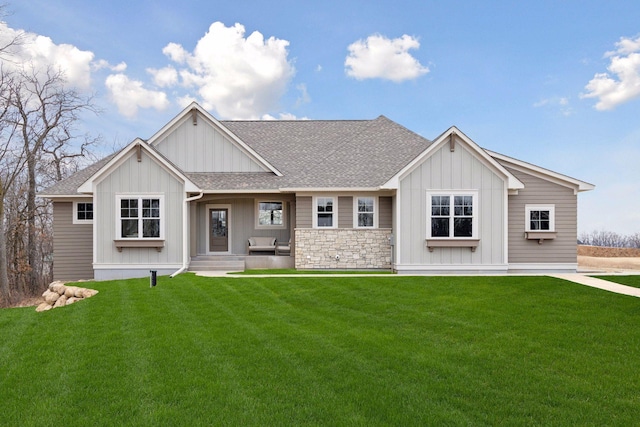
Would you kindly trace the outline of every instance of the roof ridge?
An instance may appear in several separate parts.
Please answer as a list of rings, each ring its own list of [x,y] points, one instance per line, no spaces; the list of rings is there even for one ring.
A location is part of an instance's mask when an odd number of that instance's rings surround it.
[[[374,119],[276,119],[272,120],[258,119],[239,119],[219,120],[220,123],[298,123],[321,122],[370,122],[378,119]]]

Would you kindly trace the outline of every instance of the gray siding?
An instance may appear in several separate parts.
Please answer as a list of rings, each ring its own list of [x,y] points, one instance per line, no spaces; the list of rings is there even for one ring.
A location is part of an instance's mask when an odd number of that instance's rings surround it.
[[[398,256],[397,263],[401,265],[425,266],[430,265],[505,265],[504,242],[506,238],[504,234],[506,193],[504,180],[467,148],[459,139],[454,152],[450,151],[449,144],[445,144],[400,181],[398,194],[400,198],[399,227],[397,231]],[[479,246],[474,253],[468,248],[436,248],[432,253],[427,249],[425,241],[427,234],[427,194],[428,190],[478,190],[478,206],[474,207],[477,213]]]
[[[249,195],[238,198],[231,197],[225,198],[205,198],[199,201],[196,208],[196,222],[194,226],[196,230],[197,254],[204,254],[208,253],[207,205],[231,205],[231,211],[229,220],[230,230],[230,252],[234,254],[247,254],[247,242],[250,237],[274,237],[280,242],[287,242],[291,234],[289,227],[291,216],[290,202],[284,199],[285,219],[286,228],[275,228],[269,229],[256,227],[256,212],[255,197]],[[280,196],[271,197],[259,194],[258,199],[263,200],[267,199],[282,200]]]
[[[134,265],[150,265],[157,266],[165,264],[178,265],[182,264],[183,237],[182,218],[182,213],[184,194],[184,185],[178,179],[145,153],[142,154],[142,161],[138,162],[133,151],[116,169],[97,185],[97,195],[94,207],[96,224],[98,225],[96,246],[97,254],[97,264],[111,264],[119,266]],[[119,194],[143,195],[151,194],[164,196],[164,222],[165,246],[160,253],[154,248],[124,248],[120,253],[116,248],[114,242],[116,238],[116,220],[117,216],[116,197]]]
[[[92,264],[93,258],[93,226],[89,224],[73,224],[73,202],[53,202],[53,209],[54,257],[53,266],[54,280],[71,280],[93,279],[94,275]],[[90,198],[85,202],[92,202]]]
[[[353,197],[349,196],[339,196],[338,199],[338,228],[354,228],[353,209]]]
[[[526,185],[517,195],[509,196],[509,263],[577,263],[577,195],[574,194],[574,190],[513,169],[507,169]],[[555,205],[555,229],[558,236],[553,240],[546,240],[540,245],[537,240],[527,240],[524,235],[525,229],[525,206],[528,204],[546,205],[551,204]]]
[[[190,172],[261,172],[266,170],[248,155],[231,139],[201,116],[198,117],[197,125],[193,124],[191,115],[187,115],[183,120],[176,125],[174,129],[163,138],[154,144],[155,148],[181,169]]]
[[[312,196],[298,196],[296,200],[296,228],[312,228],[313,224],[313,217]]]
[[[313,228],[313,198],[310,196],[297,196],[297,204],[296,217],[297,219],[296,228]],[[353,210],[354,196],[337,196],[338,210],[338,228],[354,228],[354,214]],[[379,228],[392,228],[392,197],[384,196],[386,197],[379,197],[378,207],[379,211]],[[376,196],[376,193],[358,194],[360,196]]]
[[[378,223],[379,228],[392,228],[392,197],[379,197],[378,201],[379,217]]]

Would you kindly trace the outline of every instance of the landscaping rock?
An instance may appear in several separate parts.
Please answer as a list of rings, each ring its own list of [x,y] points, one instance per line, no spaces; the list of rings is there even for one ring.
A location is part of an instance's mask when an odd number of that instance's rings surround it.
[[[74,297],[75,296],[75,292],[77,288],[78,287],[72,286],[67,286],[64,295],[68,298]]]
[[[43,293],[43,297],[44,297],[46,302],[52,305],[59,299],[60,295],[56,292],[48,290]]]
[[[42,302],[36,309],[36,312],[40,312],[49,310],[53,308],[54,307],[46,302]]]
[[[67,298],[65,295],[61,295],[56,301],[53,307],[55,308],[65,306],[66,304]]]
[[[97,294],[98,292],[98,291],[90,289],[83,289],[83,290],[82,294],[83,298],[89,298]]]
[[[97,290],[90,289],[73,286],[65,286],[64,282],[56,281],[51,283],[46,291],[42,295],[45,301],[36,308],[37,313],[38,312],[46,311],[51,309],[70,305],[85,298],[91,297],[97,294]]]
[[[49,286],[49,289],[53,292],[60,294],[58,295],[62,295],[64,294],[66,289],[65,285],[61,282],[54,282],[53,284]]]

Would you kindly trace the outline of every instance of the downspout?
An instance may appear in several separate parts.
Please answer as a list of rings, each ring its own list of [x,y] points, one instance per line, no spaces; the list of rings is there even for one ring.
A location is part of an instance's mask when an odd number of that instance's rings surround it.
[[[202,189],[198,195],[187,198],[184,199],[183,210],[183,264],[181,268],[169,276],[172,278],[184,272],[188,268],[189,260],[189,245],[190,241],[189,234],[189,203],[193,201],[197,200],[203,197],[204,193]]]

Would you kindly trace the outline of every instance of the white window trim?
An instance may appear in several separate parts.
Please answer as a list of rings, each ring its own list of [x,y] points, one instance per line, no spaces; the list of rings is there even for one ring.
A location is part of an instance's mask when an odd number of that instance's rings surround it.
[[[265,198],[263,199],[255,199],[255,229],[287,229],[287,224],[286,205],[284,201],[276,198],[272,199]],[[259,211],[260,203],[267,203],[270,202],[277,202],[282,204],[282,225],[263,225],[259,224]]]
[[[479,235],[478,228],[480,207],[478,201],[478,190],[460,190],[442,191],[427,191],[426,195],[427,219],[426,240],[460,240],[479,239]],[[453,196],[472,196],[473,209],[472,222],[472,236],[456,237],[452,235],[454,230],[453,223],[454,218],[452,206],[450,210],[450,237],[431,237],[432,223],[431,225],[432,217],[431,213],[432,209],[431,201],[432,196],[451,196],[451,202],[453,202]]]
[[[379,227],[378,214],[379,205],[377,196],[353,196],[353,228],[366,229],[376,229]],[[358,198],[369,198],[373,199],[373,226],[358,226]]]
[[[74,201],[73,204],[72,223],[80,225],[81,224],[93,224],[93,219],[89,220],[81,220],[77,218],[78,210],[78,204],[81,203],[90,203],[93,205],[94,209],[93,214],[94,212],[94,219],[95,217],[95,205],[93,201],[94,200],[90,200],[85,201]]]
[[[135,193],[137,194],[116,194],[116,216],[115,214],[116,222],[116,233],[115,240],[129,240],[133,241],[138,240],[165,240],[165,226],[166,220],[165,211],[164,194],[151,193],[145,194]],[[160,233],[159,237],[122,237],[121,234],[122,229],[121,226],[120,208],[122,199],[139,199],[140,201],[138,210],[140,210],[138,220],[142,220],[141,214],[142,206],[141,199],[159,199],[160,203]]]
[[[312,202],[313,204],[313,228],[326,229],[333,229],[338,228],[338,196],[313,196]],[[332,211],[333,218],[331,227],[319,227],[317,222],[318,217],[317,200],[320,198],[329,198],[333,200],[333,213]]]
[[[548,233],[552,233],[556,231],[555,226],[555,204],[539,205],[531,205],[527,204],[525,207],[525,232]],[[530,227],[530,211],[540,211],[542,210],[548,210],[549,214],[550,230],[532,230]]]

